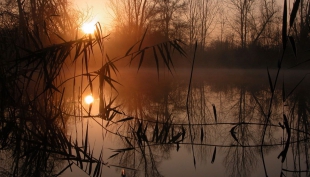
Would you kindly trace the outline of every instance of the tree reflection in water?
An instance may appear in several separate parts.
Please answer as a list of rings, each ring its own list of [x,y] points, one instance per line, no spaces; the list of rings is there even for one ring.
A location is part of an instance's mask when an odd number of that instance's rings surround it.
[[[241,82],[215,82],[213,78],[203,77],[194,79],[189,97],[188,107],[191,124],[188,123],[186,102],[188,81],[185,74],[158,78],[156,73],[139,74],[130,78],[132,71],[127,72],[118,80],[123,86],[116,86],[117,92],[105,90],[105,99],[100,101],[102,110],[99,115],[95,113],[99,106],[94,103],[91,110],[73,101],[73,95],[68,94],[62,98],[60,92],[55,92],[51,98],[49,94],[41,96],[49,99],[37,99],[43,102],[31,102],[27,97],[20,100],[19,107],[24,109],[15,109],[11,107],[2,110],[1,139],[1,174],[7,176],[14,174],[48,176],[62,174],[63,170],[67,171],[74,165],[84,170],[86,174],[97,175],[104,174],[103,166],[115,167],[119,174],[124,168],[127,176],[164,176],[164,169],[173,170],[161,165],[173,157],[171,152],[188,153],[196,159],[191,168],[195,171],[196,164],[222,164],[227,176],[250,176],[255,173],[261,173],[261,145],[265,116],[270,102],[269,97],[268,85],[258,84],[265,81],[250,83],[246,78]],[[308,143],[309,133],[309,101],[308,82],[301,86],[284,101],[280,91],[276,92],[269,121],[267,127],[262,151],[266,154],[276,153],[280,158],[271,157],[280,164],[284,155],[286,157],[280,168],[268,165],[266,170],[272,169],[276,174],[309,176],[309,164]],[[113,149],[108,155],[103,146]],[[284,124],[283,115],[287,116],[288,124]],[[210,75],[207,71],[198,75]],[[182,161],[193,161],[190,157]],[[83,111],[87,115],[82,119]],[[93,88],[100,87],[94,83]],[[15,118],[5,120],[6,117]],[[210,174],[207,170],[203,174]],[[290,137],[287,132],[290,128]],[[59,115],[57,119],[53,115]],[[288,146],[289,151],[285,151]]]
[[[119,119],[126,114],[134,116],[129,121],[121,121],[121,125],[115,124],[118,134],[122,135],[123,148],[116,150],[112,160],[124,166],[135,170],[126,172],[131,176],[163,176],[158,168],[162,162],[170,158],[170,153],[185,147],[188,152],[193,154],[197,162],[204,164],[216,161],[217,156],[224,156],[222,163],[226,170],[226,174],[230,176],[250,176],[254,173],[259,173],[256,168],[261,165],[261,153],[260,149],[264,124],[264,116],[269,104],[268,95],[268,85],[263,85],[254,89],[243,84],[227,87],[222,87],[217,83],[210,83],[206,80],[200,80],[194,83],[190,94],[189,105],[191,123],[190,127],[187,121],[185,105],[186,101],[186,82],[175,78],[156,82],[149,82],[148,78],[135,80],[144,84],[144,86],[131,80],[130,91],[120,89],[119,97],[123,99],[122,109],[124,112]],[[268,124],[263,146],[264,153],[268,154],[275,151],[281,154],[281,149],[285,147],[287,135],[283,121],[283,114],[288,114],[290,129],[292,133],[290,146],[293,150],[286,155],[294,158],[287,159],[281,169],[272,169],[278,170],[278,174],[282,173],[288,175],[292,173],[298,173],[302,175],[308,175],[308,157],[307,152],[308,126],[307,121],[308,105],[308,93],[301,93],[302,97],[297,94],[293,96],[282,105],[281,95],[276,95],[272,110],[271,118]],[[194,150],[190,149],[193,144]],[[189,129],[192,129],[191,136]],[[281,163],[281,158],[277,160]],[[192,136],[193,142],[189,137]]]

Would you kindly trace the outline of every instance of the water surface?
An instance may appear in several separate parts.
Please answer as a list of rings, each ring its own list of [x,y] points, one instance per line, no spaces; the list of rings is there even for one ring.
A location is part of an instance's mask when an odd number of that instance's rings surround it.
[[[121,71],[117,78],[122,85],[117,87],[117,92],[109,90],[105,91],[106,102],[113,100],[110,111],[106,117],[98,117],[99,112],[99,98],[92,106],[91,114],[93,118],[85,118],[71,126],[72,137],[74,136],[76,127],[80,135],[85,131],[88,124],[90,146],[94,149],[94,153],[99,155],[102,149],[104,160],[110,168],[104,167],[102,171],[103,176],[119,176],[123,168],[128,176],[265,176],[278,176],[282,173],[287,176],[309,176],[308,136],[309,97],[309,79],[307,75],[308,71],[290,71],[281,72],[278,79],[274,96],[272,94],[267,70],[240,70],[218,69],[194,70],[191,86],[189,88],[190,70],[176,69],[172,75],[167,71],[161,71],[158,76],[156,72],[145,69],[138,72],[130,70]],[[270,79],[274,83],[277,71],[269,71]],[[63,176],[72,174],[68,171]],[[288,121],[285,126],[285,117]],[[93,88],[99,88],[95,84]]]

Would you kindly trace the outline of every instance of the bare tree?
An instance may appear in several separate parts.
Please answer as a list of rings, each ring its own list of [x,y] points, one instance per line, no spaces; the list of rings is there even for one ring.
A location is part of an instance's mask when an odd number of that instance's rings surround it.
[[[157,0],[110,0],[109,2],[109,6],[112,10],[115,16],[115,25],[117,30],[118,28],[118,32],[126,33],[128,35],[133,35],[135,39],[138,39],[143,33],[146,29],[149,23],[151,18],[155,17],[155,8],[158,3]]]
[[[219,17],[220,31],[220,36],[219,38],[221,43],[223,42],[224,38],[224,34],[226,23],[226,18],[227,18],[222,12]],[[219,9],[222,10],[223,10],[223,8]]]
[[[156,16],[153,22],[153,30],[160,31],[162,31],[166,39],[168,39],[176,36],[172,36],[183,30],[183,27],[185,30],[185,17],[184,15],[186,11],[186,1],[182,0],[166,0],[164,1],[159,1],[159,2],[156,9]]]
[[[268,45],[270,44],[269,40],[272,36],[268,35],[271,34],[273,30],[272,29],[276,24],[276,16],[279,11],[279,7],[276,3],[275,0],[261,0],[258,5],[259,9],[257,9],[258,14],[254,10],[250,12],[250,16],[249,21],[248,21],[251,38],[251,43],[255,45],[257,45],[260,39],[261,39],[260,43],[264,45]]]
[[[206,40],[209,35],[213,30],[215,26],[214,27],[214,22],[218,14],[219,8],[219,1],[209,0],[203,0],[201,1],[200,10],[200,24],[201,22],[200,29],[200,45],[202,49],[204,49],[206,45]]]
[[[220,2],[215,0],[190,0],[188,3],[188,13],[187,17],[188,21],[189,40],[189,44],[194,44],[196,40],[199,42],[199,45],[202,50],[206,47],[206,40],[207,38],[216,26],[215,21],[216,17],[217,19],[218,12],[220,8]]]
[[[195,42],[198,37],[198,27],[197,29],[199,19],[198,8],[199,5],[197,0],[189,0],[188,3],[188,12],[187,19],[189,24],[188,29],[189,33],[188,34],[188,41],[190,45],[194,45]]]
[[[255,2],[255,0],[230,0],[227,2],[228,8],[232,10],[232,16],[233,18],[230,24],[231,28],[239,35],[240,39],[240,44],[241,48],[246,48],[247,42],[247,36],[249,31],[248,28],[248,19],[250,15],[250,13],[253,9],[253,5]]]

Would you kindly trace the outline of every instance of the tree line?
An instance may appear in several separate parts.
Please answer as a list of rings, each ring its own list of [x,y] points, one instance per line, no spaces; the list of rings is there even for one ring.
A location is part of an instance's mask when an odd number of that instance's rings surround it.
[[[233,61],[238,64],[242,61],[248,64],[244,65],[271,64],[265,56],[275,57],[281,49],[282,40],[281,35],[282,26],[283,6],[284,1],[270,0],[225,0],[223,1],[213,0],[130,0],[109,0],[109,6],[115,15],[114,32],[119,36],[120,40],[127,36],[126,40],[132,42],[140,39],[146,29],[151,41],[156,41],[167,40],[177,38],[182,39],[188,46],[188,51],[192,51],[195,43],[198,42],[198,50],[202,58],[209,56],[209,61],[201,62],[210,65],[228,65]],[[309,5],[310,0],[301,0],[300,7],[291,33],[295,40],[297,46],[304,50],[309,46],[309,18],[310,14]],[[291,9],[294,2],[288,1],[288,8]]]
[[[221,1],[215,0],[109,0],[107,5],[113,12],[114,21],[109,44],[112,54],[117,54],[121,50],[127,50],[147,32],[145,36],[145,44],[152,44],[175,39],[181,39],[187,46],[187,51],[192,52],[195,44],[197,42],[199,57],[202,63],[206,65],[225,65],[229,66],[231,62],[240,64],[241,61],[253,66],[256,63],[267,64],[270,57],[275,57],[281,49],[280,45],[282,41],[281,37],[283,9],[284,0],[225,0]],[[79,27],[90,18],[91,11],[80,11],[73,8],[72,3],[66,0],[48,0],[44,1],[38,0],[8,0],[0,3],[0,25],[1,29],[14,29],[18,31],[18,36],[23,36],[24,42],[30,39],[32,47],[38,48],[62,41],[73,39],[77,39],[79,32]],[[296,46],[305,51],[309,45],[309,22],[310,10],[309,6],[310,0],[301,0],[296,19],[291,32],[295,40]],[[35,40],[29,34],[40,36],[42,44]],[[288,8],[292,9],[294,2],[288,1]],[[268,58],[264,55],[271,54]]]

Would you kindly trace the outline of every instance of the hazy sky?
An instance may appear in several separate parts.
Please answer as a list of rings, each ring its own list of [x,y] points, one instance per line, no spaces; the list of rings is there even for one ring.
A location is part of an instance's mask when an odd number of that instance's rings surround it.
[[[110,30],[112,26],[111,23],[113,19],[113,14],[109,9],[107,5],[109,0],[68,0],[72,2],[74,8],[75,7],[79,9],[79,10],[86,11],[87,9],[91,9],[92,13],[92,17],[91,20],[93,20],[97,22],[100,22],[101,25],[103,30],[107,30],[108,31]],[[287,0],[288,6],[288,7],[292,8],[292,3],[293,5],[294,0]],[[284,1],[285,0],[276,0],[277,4],[281,6],[283,5]],[[282,12],[279,13],[282,14]],[[261,0],[257,0],[259,1]]]
[[[92,18],[97,21],[101,23],[104,27],[109,28],[109,26],[112,20],[112,16],[109,13],[109,11],[106,4],[108,0],[90,0],[92,1],[86,0],[71,0],[72,3],[74,7],[76,7],[81,10],[86,11],[86,9],[91,8],[92,12]]]

